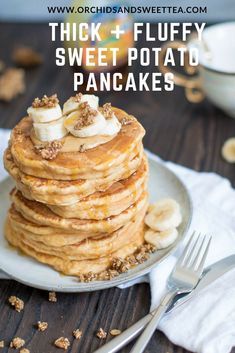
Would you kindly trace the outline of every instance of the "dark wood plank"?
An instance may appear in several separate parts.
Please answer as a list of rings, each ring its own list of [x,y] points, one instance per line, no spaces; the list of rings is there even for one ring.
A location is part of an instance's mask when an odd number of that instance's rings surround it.
[[[71,339],[72,344],[68,352],[89,353],[104,343],[95,337],[95,332],[101,326],[108,331],[113,328],[125,329],[147,313],[150,305],[150,296],[148,284],[142,284],[123,290],[116,288],[93,293],[75,294],[58,294],[58,303],[48,303],[46,292],[33,289],[12,281],[2,280],[0,284],[0,339],[4,339],[8,344],[15,335],[26,339],[27,347],[34,353],[50,352],[59,352],[52,344],[57,337],[64,336]],[[230,136],[235,136],[235,124],[234,120],[225,116],[223,112],[214,107],[206,100],[198,106],[186,102],[182,88],[176,88],[174,93],[160,92],[110,92],[100,94],[102,102],[111,101],[113,105],[123,108],[137,117],[146,128],[145,147],[157,154],[164,159],[173,161],[197,170],[214,171],[228,178],[235,184],[235,167],[223,161],[220,155],[220,150],[223,142]],[[50,43],[48,26],[44,24],[13,24],[1,23],[0,28],[0,58],[10,66],[12,47],[23,44],[32,46],[43,53],[45,61],[41,67],[30,70],[26,72],[27,92],[9,104],[0,102],[0,126],[6,128],[12,128],[21,118],[35,96],[57,92],[62,101],[73,93],[73,71],[69,68],[57,68],[54,63],[54,53],[57,43]],[[157,332],[151,342],[146,352],[157,353],[188,353],[181,348],[172,345],[162,333]],[[7,298],[11,295],[17,295],[25,301],[25,310],[19,314],[7,305]],[[84,336],[80,342],[74,341],[71,336],[72,330],[78,327],[84,331]],[[38,320],[48,321],[49,329],[43,333],[37,331],[34,326]],[[136,64],[132,71],[144,70]],[[1,351],[4,353],[10,351],[7,346]],[[125,348],[123,352],[130,351],[130,346]],[[147,45],[139,42],[139,46]]]

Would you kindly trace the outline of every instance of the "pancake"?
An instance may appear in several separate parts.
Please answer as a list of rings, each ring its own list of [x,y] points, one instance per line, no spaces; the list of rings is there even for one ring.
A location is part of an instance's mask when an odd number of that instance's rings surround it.
[[[134,241],[108,256],[101,257],[96,259],[88,260],[82,260],[78,261],[61,259],[60,257],[39,252],[35,250],[31,247],[24,243],[24,242],[21,238],[21,234],[14,231],[11,227],[10,223],[6,221],[5,232],[6,237],[10,244],[19,249],[26,254],[34,258],[40,262],[51,266],[58,271],[66,275],[80,276],[82,274],[87,274],[91,272],[95,274],[99,273],[109,268],[113,259],[117,257],[123,259],[129,255],[133,254],[137,249],[137,248],[143,244],[144,240],[144,236],[143,227],[139,228]]]
[[[141,142],[145,132],[143,128],[134,117],[119,109],[113,108],[114,113],[120,121],[125,121],[120,131],[115,138],[108,142],[100,145],[95,148],[82,152],[75,152],[59,153],[54,160],[44,160],[35,150],[34,145],[30,137],[32,126],[32,119],[28,117],[22,119],[13,130],[10,138],[11,144],[10,148],[15,163],[23,173],[37,177],[58,180],[97,179],[97,171],[100,176],[104,176],[104,171],[111,170],[124,162],[129,155],[133,157],[133,152]]]
[[[139,210],[143,208],[147,201],[147,194],[148,193],[144,192],[137,201],[128,208],[121,213],[115,216],[110,217],[102,220],[84,220],[76,218],[63,218],[55,214],[45,205],[41,203],[24,198],[22,194],[18,192],[13,192],[11,196],[15,207],[18,212],[20,212],[23,217],[31,221],[40,225],[49,226],[57,228],[64,229],[72,231],[79,231],[97,233],[110,233],[121,227],[131,220]]]
[[[26,198],[36,200],[40,202],[52,205],[69,205],[75,203],[81,199],[98,191],[105,191],[115,182],[130,177],[138,168],[143,163],[142,156],[143,151],[140,151],[140,154],[136,156],[131,160],[123,165],[120,165],[110,176],[103,178],[91,180],[84,180],[62,181],[35,177],[27,175],[20,170],[13,161],[11,153],[9,149],[7,149],[4,154],[4,165],[6,169],[16,182],[17,187],[23,194]]]
[[[143,224],[143,220],[147,207],[147,202],[145,202],[142,209],[138,211],[132,221],[128,222],[126,226],[120,231],[114,232],[111,234],[100,235],[95,237],[91,237],[87,238],[82,241],[72,244],[61,246],[56,246],[53,244],[46,244],[40,241],[41,236],[39,236],[32,238],[29,233],[25,233],[23,229],[12,227],[16,234],[20,234],[20,238],[24,243],[32,248],[36,251],[55,256],[60,257],[63,259],[75,260],[88,259],[98,258],[103,256],[107,256],[122,247],[134,241],[136,234],[138,230]],[[11,211],[9,214],[9,222],[11,219]]]
[[[73,204],[66,206],[47,205],[53,212],[62,217],[66,218],[95,219],[97,220],[107,218],[119,214],[129,207],[135,202],[137,201],[143,191],[147,189],[147,182],[148,166],[145,159],[139,168],[128,178],[115,182],[110,188],[103,192],[96,192],[89,196]]]
[[[85,240],[92,238],[97,238],[106,237],[110,234],[111,237],[118,236],[122,237],[123,234],[129,234],[130,228],[132,221],[129,222],[124,226],[120,228],[112,233],[98,233],[100,234],[90,232],[88,235],[86,232],[72,231],[72,232],[65,229],[54,228],[49,226],[42,226],[38,224],[32,222],[26,219],[15,209],[14,205],[12,205],[8,212],[8,219],[12,229],[17,233],[22,233],[26,237],[31,240],[35,241],[40,242],[46,245],[56,247],[71,245],[80,243]]]

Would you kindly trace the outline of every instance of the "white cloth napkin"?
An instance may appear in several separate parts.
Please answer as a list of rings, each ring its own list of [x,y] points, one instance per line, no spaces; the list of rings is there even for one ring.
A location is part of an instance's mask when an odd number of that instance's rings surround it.
[[[235,344],[235,268],[213,283],[192,299],[177,309],[165,316],[160,324],[160,328],[168,337],[174,343],[196,353],[229,353]],[[228,180],[213,173],[199,173],[177,165],[170,162],[161,162],[166,165],[182,179],[188,188],[192,198],[194,210],[191,231],[195,230],[212,235],[212,243],[206,266],[224,257],[228,256],[235,253],[235,192],[232,188]],[[158,305],[161,297],[165,291],[165,286],[167,278],[171,270],[174,265],[180,249],[176,253],[171,256],[152,271],[148,278],[145,277],[131,284],[145,281],[149,279],[151,290],[151,299],[152,297],[151,310]],[[9,131],[0,129],[0,157],[7,144],[9,135]],[[4,178],[6,174],[0,161],[0,180]],[[161,159],[150,153],[148,154],[159,161]]]

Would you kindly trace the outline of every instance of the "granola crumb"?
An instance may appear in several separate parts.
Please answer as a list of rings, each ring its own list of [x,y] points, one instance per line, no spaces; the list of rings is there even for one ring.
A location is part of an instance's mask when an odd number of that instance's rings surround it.
[[[125,259],[117,257],[113,258],[110,265],[110,268],[97,274],[97,273],[88,272],[87,274],[80,274],[78,277],[81,283],[82,282],[90,282],[96,280],[110,280],[115,277],[122,273],[126,272],[131,268],[137,265],[142,263],[148,259],[150,254],[154,252],[156,249],[153,245],[146,243],[136,249],[136,250],[133,254],[126,257]]]
[[[55,292],[49,292],[49,301],[52,302],[57,302],[57,297]]]
[[[100,339],[105,339],[107,336],[107,332],[106,332],[101,328],[100,327],[96,334],[96,336]]]
[[[18,349],[24,346],[25,342],[26,341],[18,337],[15,337],[15,339],[14,337],[10,343],[10,347],[13,348]]]
[[[63,145],[64,144],[60,141],[56,140],[48,142],[46,144],[42,145],[35,145],[34,147],[36,152],[41,155],[42,158],[47,160],[51,160],[56,158]]]
[[[79,103],[80,102],[83,95],[81,94],[83,93],[80,93],[76,94],[77,95],[71,97],[71,98],[74,102],[78,102]]]
[[[17,312],[21,312],[24,308],[24,304],[23,300],[22,300],[19,298],[15,296],[10,296],[8,300],[8,301],[10,304],[10,305],[14,307]]]
[[[13,51],[12,57],[15,63],[18,65],[26,68],[33,67],[37,66],[41,64],[43,60],[42,61],[42,56],[37,52],[31,48],[30,47],[22,46],[17,48]]]
[[[113,117],[113,113],[111,103],[105,103],[101,109],[101,111],[104,116],[107,120],[112,118]]]
[[[78,130],[82,128],[90,125],[94,123],[94,119],[97,114],[97,112],[95,109],[91,108],[89,104],[86,102],[84,102],[80,104],[79,108],[81,113],[77,120],[75,125],[73,129]]]
[[[35,108],[43,108],[41,107],[51,108],[55,107],[59,102],[59,100],[57,96],[57,94],[54,94],[50,96],[44,95],[40,100],[38,97],[34,99],[34,101],[32,103],[32,107]]]
[[[37,327],[38,331],[45,331],[48,327],[48,323],[47,322],[43,322],[39,321],[37,323]]]
[[[80,340],[82,336],[82,331],[78,329],[77,329],[73,331],[73,336],[78,340]]]
[[[24,70],[15,68],[8,68],[0,77],[0,100],[4,101],[9,102],[14,98],[20,94],[24,93],[25,91],[25,77]]]
[[[61,337],[59,338],[54,341],[54,345],[59,348],[66,350],[70,345],[70,343],[68,339],[69,338]]]
[[[111,331],[110,329],[110,333],[112,336],[116,336],[121,334],[121,330],[117,329],[112,329]]]
[[[26,348],[22,348],[20,351],[20,353],[30,353],[30,350]]]
[[[4,348],[4,340],[1,340],[0,343],[0,348]]]

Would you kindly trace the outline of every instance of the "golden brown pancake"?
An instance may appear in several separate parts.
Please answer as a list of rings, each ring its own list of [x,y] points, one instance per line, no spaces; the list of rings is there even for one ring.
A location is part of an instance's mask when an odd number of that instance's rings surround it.
[[[32,121],[30,117],[23,118],[13,130],[11,136],[9,146],[4,154],[4,165],[15,181],[16,187],[11,193],[12,204],[8,213],[5,231],[5,235],[10,244],[18,248],[28,255],[68,275],[77,275],[100,272],[108,269],[114,257],[124,258],[134,253],[138,247],[144,243],[144,219],[148,203],[147,185],[148,177],[148,162],[143,150],[142,139],[145,132],[143,128],[134,117],[117,108],[112,109],[122,125],[121,129],[117,135],[109,137],[99,136],[94,136],[90,138],[77,138],[69,134],[61,140],[63,146],[53,160],[43,159],[37,148],[39,142],[34,134]],[[84,145],[90,148],[83,152],[79,152]]]
[[[50,179],[39,178],[25,174],[17,167],[12,158],[11,152],[8,148],[4,154],[4,164],[6,169],[14,179],[18,188],[26,198],[36,200],[43,203],[54,205],[68,205],[73,204],[81,199],[98,191],[105,191],[115,182],[127,178],[135,172],[142,163],[146,163],[146,156],[144,162],[142,159],[142,152],[131,160],[123,165],[121,164],[117,169],[113,170],[113,173],[109,176],[92,180],[84,180],[62,181]]]
[[[143,218],[147,207],[147,202],[145,202],[142,209],[136,213],[135,217],[125,225],[122,230],[114,232],[111,234],[105,234],[94,237],[90,237],[72,244],[68,244],[56,246],[53,244],[46,243],[41,241],[43,237],[39,236],[32,236],[21,227],[17,228],[15,224],[11,227],[16,233],[20,235],[21,240],[36,251],[44,253],[49,255],[53,255],[66,260],[73,260],[92,259],[107,256],[122,247],[134,241],[139,229],[143,222]],[[14,216],[14,209],[9,211],[9,222]]]
[[[138,211],[142,209],[147,201],[147,194],[148,193],[144,192],[137,201],[128,208],[118,215],[110,217],[105,219],[99,220],[84,220],[76,218],[63,218],[55,214],[45,205],[41,203],[24,198],[20,192],[12,192],[12,200],[17,211],[21,213],[23,217],[31,221],[40,225],[53,227],[62,229],[86,232],[99,233],[110,233],[121,227],[131,220],[135,215]]]
[[[120,121],[125,120],[126,124],[122,124],[121,130],[113,140],[81,153],[75,152],[59,153],[54,160],[45,160],[35,150],[34,145],[30,137],[32,126],[32,119],[28,117],[22,119],[13,130],[10,138],[11,144],[10,149],[15,163],[21,171],[29,175],[44,178],[59,180],[94,179],[100,176],[105,176],[105,171],[109,171],[118,166],[126,160],[128,156],[133,159],[136,154],[136,149],[139,145],[145,133],[143,128],[134,117],[119,109],[113,108],[114,113]]]
[[[21,234],[14,231],[11,227],[10,223],[6,221],[5,231],[6,237],[10,244],[18,248],[26,254],[30,256],[43,263],[50,265],[58,271],[67,275],[71,275],[78,276],[82,274],[86,274],[90,272],[95,273],[99,273],[109,268],[113,258],[117,257],[120,258],[124,258],[134,253],[139,246],[143,244],[144,241],[143,226],[139,227],[138,232],[136,235],[135,240],[117,251],[108,256],[101,257],[96,259],[88,260],[87,259],[78,261],[74,260],[66,260],[56,256],[43,253],[37,251],[31,247],[24,243],[24,242],[21,238]]]

